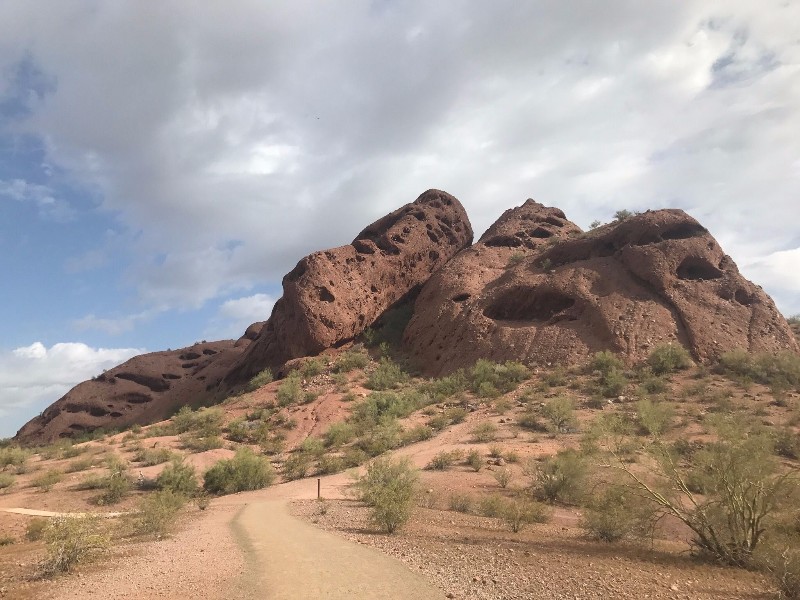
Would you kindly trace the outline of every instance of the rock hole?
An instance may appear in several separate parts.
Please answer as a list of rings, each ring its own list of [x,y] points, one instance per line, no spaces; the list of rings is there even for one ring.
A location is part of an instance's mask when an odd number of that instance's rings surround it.
[[[194,352],[187,352],[179,355],[179,359],[184,361],[195,360],[201,357],[201,354]],[[126,374],[118,374],[117,377],[125,379],[125,378],[132,379],[134,377],[126,377]]]
[[[529,232],[529,236],[536,238],[543,239],[551,237],[553,233],[546,229],[542,227],[537,227],[537,228]]]
[[[108,415],[111,417],[116,418],[122,417],[122,413],[118,412],[112,412]]]
[[[334,301],[335,299],[334,295],[330,291],[327,287],[321,286],[317,288],[319,299],[324,302],[328,302],[329,303]]]
[[[376,293],[379,291],[378,287],[373,284],[373,285],[370,286],[370,289],[372,293]]]
[[[744,306],[748,306],[752,305],[754,300],[753,296],[740,287],[734,294],[734,300],[738,303]]]
[[[564,226],[564,222],[559,219],[556,218],[551,216],[549,216],[544,219],[544,222],[548,223],[557,227],[562,227]]]
[[[718,268],[711,263],[704,257],[690,256],[683,260],[677,269],[677,274],[680,279],[687,280],[711,280],[720,278],[724,274]]]
[[[439,237],[432,231],[428,230],[427,233],[428,236],[432,242],[437,243],[439,242]]]
[[[538,288],[522,287],[515,287],[507,290],[497,297],[484,311],[484,315],[490,319],[504,321],[524,321],[547,322],[559,313],[572,307],[576,300],[557,291]]]
[[[428,254],[431,261],[436,261],[440,258],[440,254],[436,251],[434,250],[430,250]]]
[[[681,223],[662,232],[660,237],[664,240],[686,239],[707,233],[707,229],[696,223]]]
[[[467,293],[463,293],[457,295],[452,298],[452,301],[457,302],[462,302],[468,300],[471,296],[471,294]]]
[[[101,407],[90,407],[89,412],[90,415],[94,417],[101,417],[105,416],[109,414],[109,411]]]
[[[509,247],[514,248],[522,246],[523,242],[519,239],[510,235],[497,235],[485,241],[484,244],[489,247]]]
[[[203,350],[203,354],[209,356],[214,355],[218,352],[212,349],[207,348]]]

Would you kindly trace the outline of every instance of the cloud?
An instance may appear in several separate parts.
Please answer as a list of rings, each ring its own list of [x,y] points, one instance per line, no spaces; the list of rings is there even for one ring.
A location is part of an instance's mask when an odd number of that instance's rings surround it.
[[[759,274],[760,283],[771,290],[778,306],[786,316],[800,315],[800,247],[792,249],[773,253],[765,257],[758,262],[743,269],[746,272],[751,271]]]
[[[210,338],[237,338],[244,334],[247,327],[253,323],[266,320],[270,315],[276,300],[273,296],[262,293],[258,293],[253,295],[234,299],[230,299],[222,303],[211,323],[210,329],[205,334]]]
[[[58,343],[48,348],[39,341],[31,345],[0,353],[0,437],[13,435],[20,426],[31,417],[32,412],[42,409],[59,398],[73,386],[144,351],[136,348],[119,348],[115,349],[93,348],[82,343]]]
[[[67,222],[73,220],[76,216],[75,212],[66,201],[57,198],[55,192],[48,186],[30,183],[21,179],[0,180],[0,196],[20,202],[29,202],[37,206],[40,217],[57,222]]]
[[[104,332],[110,335],[118,335],[133,330],[136,325],[151,320],[161,312],[157,310],[148,310],[139,313],[127,315],[115,318],[111,318],[99,317],[93,314],[90,314],[73,321],[73,327],[78,331],[99,331]]]
[[[464,201],[479,234],[507,208],[531,197],[562,208],[579,224],[610,217],[619,208],[683,207],[704,222],[737,260],[753,264],[753,278],[769,277],[758,260],[793,246],[800,181],[794,132],[800,130],[800,52],[793,24],[800,21],[800,5],[779,0],[760,2],[604,2],[380,3],[357,1],[324,5],[306,1],[264,4],[255,0],[238,4],[236,12],[218,3],[55,3],[44,12],[31,3],[4,3],[0,9],[0,54],[12,73],[13,60],[29,62],[47,82],[14,128],[46,141],[47,161],[102,194],[102,206],[127,227],[130,264],[121,276],[146,308],[198,307],[212,300],[275,281],[307,252],[347,242],[367,223],[432,187],[446,189]],[[76,269],[102,261],[89,253],[69,264]]]

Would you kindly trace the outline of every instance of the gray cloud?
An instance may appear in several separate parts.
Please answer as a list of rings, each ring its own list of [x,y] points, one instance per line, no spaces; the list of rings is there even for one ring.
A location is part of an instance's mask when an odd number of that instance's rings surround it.
[[[129,230],[134,259],[125,277],[147,307],[198,306],[212,298],[275,280],[308,251],[348,242],[362,226],[431,187],[444,188],[463,200],[479,233],[505,209],[530,197],[561,207],[583,226],[620,208],[683,207],[703,221],[752,278],[780,289],[769,256],[798,248],[796,223],[800,164],[794,132],[800,131],[799,50],[793,25],[800,21],[799,6],[776,1],[695,2],[550,2],[447,3],[239,3],[236,10],[218,3],[51,3],[46,11],[24,2],[0,6],[0,51],[8,64],[28,56],[55,86],[31,104],[32,116],[16,125],[47,140],[48,160],[102,191],[103,207],[116,213]],[[780,265],[799,270],[797,251],[781,255]],[[784,292],[780,293],[783,310],[800,310]]]

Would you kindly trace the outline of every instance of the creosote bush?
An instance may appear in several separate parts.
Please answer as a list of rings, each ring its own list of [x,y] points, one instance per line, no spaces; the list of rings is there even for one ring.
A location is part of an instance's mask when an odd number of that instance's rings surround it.
[[[511,498],[503,500],[500,511],[500,516],[505,520],[512,532],[517,533],[527,524],[534,523],[546,523],[550,517],[550,510],[542,504],[531,499],[527,496],[523,494],[518,494]]]
[[[578,423],[574,413],[574,403],[572,399],[564,396],[558,396],[548,401],[541,411],[550,422],[550,429],[555,433],[565,433],[577,430]]]
[[[743,350],[735,350],[723,354],[720,358],[718,367],[721,372],[742,381],[751,381],[768,385],[778,390],[784,390],[793,388],[800,389],[800,356],[790,351],[773,354],[763,353],[751,354]]]
[[[615,542],[627,537],[641,537],[650,533],[655,522],[654,511],[635,489],[619,484],[612,484],[593,491],[584,509],[581,525],[592,537],[600,541]]]
[[[339,356],[333,367],[333,371],[337,373],[346,373],[358,369],[362,369],[369,364],[369,356],[363,351],[355,348],[344,352]]]
[[[501,364],[482,359],[478,359],[470,372],[469,377],[470,389],[480,397],[487,398],[495,397],[512,391],[530,377],[530,371],[524,364],[514,361],[508,361]]]
[[[205,472],[203,488],[211,494],[229,494],[244,491],[250,491],[260,489],[271,485],[276,477],[273,467],[267,459],[257,456],[248,448],[240,448],[232,459],[221,460]]]
[[[265,369],[250,379],[245,389],[248,392],[252,392],[272,382],[274,377],[272,371],[269,369]]]
[[[52,518],[45,528],[43,536],[47,546],[47,556],[40,565],[42,575],[51,576],[58,573],[70,571],[74,566],[106,550],[110,543],[110,535],[100,518],[87,516],[81,517],[66,517],[62,516]]]
[[[655,347],[649,355],[647,359],[647,363],[655,375],[662,375],[674,372],[681,369],[686,369],[692,365],[692,360],[688,352],[682,345],[676,344],[663,344]]]
[[[146,495],[139,504],[137,511],[130,520],[131,530],[135,535],[150,535],[160,538],[168,534],[175,522],[178,514],[186,501],[186,497],[182,494],[174,492],[168,489],[165,489]]]
[[[493,441],[496,439],[498,430],[497,426],[492,421],[484,421],[477,424],[471,429],[472,441],[478,443],[484,443]]]
[[[586,493],[587,466],[584,458],[574,450],[568,449],[546,458],[540,462],[533,460],[528,462],[525,466],[525,472],[531,479],[531,491],[536,499],[550,503],[579,504]]]
[[[300,402],[303,396],[303,392],[300,377],[300,373],[296,371],[292,371],[278,386],[276,397],[278,406],[285,407]]]
[[[198,482],[196,472],[194,467],[186,462],[182,456],[172,458],[168,465],[166,465],[156,478],[156,486],[163,491],[167,491],[189,497],[195,495],[198,489]]]
[[[383,357],[375,369],[369,374],[365,385],[368,389],[380,391],[388,390],[396,388],[407,381],[409,377],[402,369],[402,368],[388,357]]]
[[[417,491],[418,472],[407,458],[396,459],[386,458],[378,458],[367,467],[366,473],[355,482],[355,487],[361,500],[372,508],[371,516],[374,523],[391,533],[407,522],[410,517]]]

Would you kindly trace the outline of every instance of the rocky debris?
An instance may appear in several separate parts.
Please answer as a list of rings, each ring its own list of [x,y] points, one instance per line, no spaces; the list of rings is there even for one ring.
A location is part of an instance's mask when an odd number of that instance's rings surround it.
[[[276,369],[292,358],[313,355],[352,339],[373,323],[389,308],[426,282],[431,275],[459,251],[471,244],[473,232],[465,211],[457,199],[442,191],[428,190],[413,202],[380,219],[363,230],[351,244],[314,253],[300,260],[296,267],[283,278],[283,297],[278,300],[268,321],[227,379],[229,383],[241,383],[267,367]]]
[[[122,364],[78,385],[21,428],[15,439],[24,444],[41,444],[51,442],[59,438],[79,435],[99,428],[120,429],[136,424],[146,424],[167,418],[183,405],[197,406],[215,397],[219,383],[237,358],[250,342],[244,337],[237,341],[202,342],[179,350],[149,353],[135,357]]]
[[[769,296],[761,288],[747,281],[705,228],[681,210],[650,211],[584,233],[560,211],[529,200],[520,207],[505,212],[475,245],[461,252],[430,279],[417,297],[414,314],[403,339],[422,370],[433,376],[471,365],[479,358],[537,363],[579,363],[598,350],[613,350],[632,362],[644,359],[655,346],[665,343],[683,344],[697,361],[706,362],[733,348],[773,352],[787,349],[798,351],[797,341]]]

